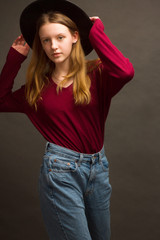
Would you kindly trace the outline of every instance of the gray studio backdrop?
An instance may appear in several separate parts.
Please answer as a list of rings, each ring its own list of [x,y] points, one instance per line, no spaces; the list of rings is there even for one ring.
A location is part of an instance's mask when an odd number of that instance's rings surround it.
[[[106,126],[105,137],[105,146],[110,164],[110,179],[113,189],[111,201],[111,218],[112,240],[160,240],[160,189],[159,185],[160,181],[160,151],[159,147],[160,113],[160,20],[159,14],[160,6],[160,0],[103,0],[97,1],[87,0],[72,0],[72,2],[79,5],[91,16],[99,15],[104,23],[106,33],[114,44],[128,57],[133,64],[135,69],[135,75],[134,80],[124,87],[120,93],[113,98],[109,117]],[[39,206],[38,193],[38,181],[39,169],[44,151],[45,141],[33,126],[26,116],[17,113],[0,113],[0,221],[0,239],[9,240],[43,240],[48,239],[44,228]],[[19,26],[19,16],[24,7],[32,1],[28,0],[0,0],[0,22],[1,26],[0,51],[0,69],[2,69],[7,53],[12,42],[20,33]],[[19,87],[24,83],[26,67],[29,61],[30,56],[23,65],[15,81],[15,89]],[[92,53],[88,58],[94,58],[97,56]]]

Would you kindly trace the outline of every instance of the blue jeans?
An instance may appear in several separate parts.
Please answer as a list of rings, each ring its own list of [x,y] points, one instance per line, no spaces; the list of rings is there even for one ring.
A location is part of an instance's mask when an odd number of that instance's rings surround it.
[[[83,154],[48,142],[46,146],[46,150],[43,158],[43,162],[40,173],[39,184],[40,203],[44,221],[50,240],[110,240],[110,212],[109,208],[110,206],[111,186],[109,182],[109,166],[108,161],[105,155],[104,146],[100,152],[93,154]]]

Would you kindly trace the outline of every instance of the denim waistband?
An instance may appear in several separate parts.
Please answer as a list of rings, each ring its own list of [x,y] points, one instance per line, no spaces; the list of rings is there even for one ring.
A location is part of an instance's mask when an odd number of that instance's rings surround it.
[[[83,160],[87,161],[87,160],[89,161],[94,158],[94,159],[101,160],[101,159],[105,154],[104,145],[100,151],[92,154],[82,153],[76,151],[60,146],[53,143],[47,142],[46,145],[46,150],[44,151],[49,152],[54,154],[55,153],[61,156],[68,157],[73,157],[77,159],[78,161],[80,158],[81,162]]]

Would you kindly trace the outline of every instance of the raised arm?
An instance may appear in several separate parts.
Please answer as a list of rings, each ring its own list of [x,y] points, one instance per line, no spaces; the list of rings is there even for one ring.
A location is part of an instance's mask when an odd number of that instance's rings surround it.
[[[5,112],[15,112],[13,111],[19,112],[23,112],[23,109],[21,100],[23,96],[22,96],[24,92],[24,87],[14,92],[12,92],[13,84],[14,84],[14,80],[20,68],[22,63],[26,58],[28,54],[29,50],[29,46],[25,42],[23,37],[21,34],[14,42],[11,47],[7,56],[6,62],[1,72],[0,77],[0,111]]]
[[[115,95],[125,84],[126,83],[132,79],[134,75],[134,70],[131,62],[114,46],[108,37],[104,32],[104,26],[101,20],[97,17],[91,17],[92,22],[94,23],[91,29],[89,36],[90,41],[94,49],[97,53],[99,57],[102,62],[102,70],[105,72],[102,75],[104,81],[109,81],[110,91],[111,96]]]

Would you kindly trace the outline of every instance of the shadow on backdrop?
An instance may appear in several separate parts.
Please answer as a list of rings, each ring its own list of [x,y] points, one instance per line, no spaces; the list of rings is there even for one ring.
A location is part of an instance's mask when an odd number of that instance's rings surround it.
[[[160,127],[160,92],[160,83],[159,79],[160,73],[160,25],[159,16],[160,2],[157,0],[152,1],[148,0],[98,1],[74,0],[73,3],[77,4],[81,7],[91,16],[98,15],[104,23],[106,33],[114,44],[122,51],[124,55],[128,56],[135,68],[135,76],[133,81],[128,85],[113,99],[109,116],[106,124],[105,139],[105,145],[108,158],[110,162],[110,179],[113,189],[111,201],[111,216],[112,240],[156,240],[160,238],[159,220],[160,216],[160,209],[159,205],[160,199],[159,183],[160,179],[159,175],[160,169],[159,133]],[[38,185],[39,168],[41,163],[44,150],[45,141],[25,116],[21,114],[0,113],[0,135],[1,139],[0,150],[0,190],[1,194],[0,203],[0,238],[8,240],[48,239],[43,224],[39,206],[37,183]],[[17,0],[16,2],[8,0],[1,0],[0,5],[1,38],[0,43],[1,54],[0,57],[0,68],[2,68],[9,48],[13,40],[20,34],[19,25],[19,17],[22,10],[28,4],[33,1],[23,0]],[[16,79],[14,87],[15,89],[21,86],[24,82],[26,69],[29,58],[23,65]],[[91,53],[90,58],[97,57]]]

